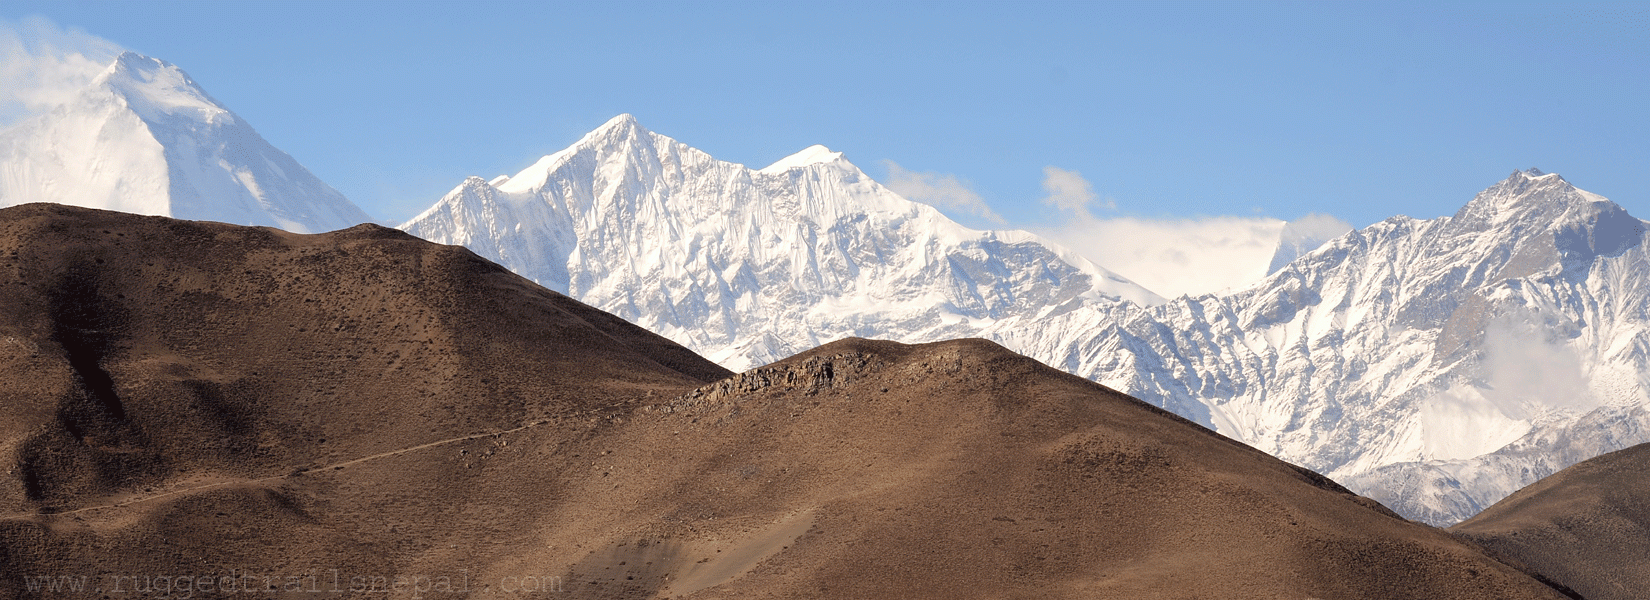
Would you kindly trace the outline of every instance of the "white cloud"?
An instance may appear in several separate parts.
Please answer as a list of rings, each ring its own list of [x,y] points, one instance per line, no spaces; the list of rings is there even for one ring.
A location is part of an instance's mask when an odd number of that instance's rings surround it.
[[[1570,347],[1561,341],[1569,337],[1563,333],[1564,327],[1548,323],[1535,310],[1517,311],[1491,322],[1484,330],[1484,381],[1490,386],[1482,394],[1504,413],[1513,418],[1530,419],[1541,417],[1547,411],[1556,409],[1581,413],[1597,408],[1601,404],[1588,387],[1581,357]]]
[[[1284,231],[1285,240],[1317,241],[1318,246],[1353,229],[1352,224],[1333,216],[1320,213],[1311,213],[1297,219],[1289,221]]]
[[[1073,212],[1084,217],[1093,217],[1089,206],[1094,205],[1100,208],[1111,209],[1115,208],[1115,202],[1103,200],[1093,190],[1091,184],[1076,171],[1070,171],[1047,165],[1044,169],[1043,187],[1050,195],[1043,199],[1044,203],[1062,210]]]
[[[1164,220],[1127,217],[1102,219],[1081,214],[1061,227],[1034,231],[1072,249],[1100,266],[1113,271],[1167,298],[1217,292],[1246,285],[1264,277],[1285,223],[1275,218],[1227,216]]]
[[[76,28],[65,29],[42,17],[28,17],[18,21],[0,19],[0,124],[9,124],[31,115],[49,110],[70,100],[123,51],[119,45]]]
[[[883,160],[888,172],[886,187],[905,198],[944,209],[951,209],[983,218],[995,224],[1002,225],[1007,222],[992,210],[978,194],[965,182],[953,175],[928,172],[915,172],[907,170],[891,160]]]
[[[1580,353],[1566,343],[1568,324],[1550,322],[1532,309],[1514,308],[1488,322],[1483,328],[1482,357],[1477,381],[1462,381],[1423,402],[1420,417],[1424,438],[1423,459],[1466,459],[1495,451],[1525,436],[1536,423],[1547,422],[1554,414],[1581,415],[1604,404],[1590,389]]]
[[[1286,222],[1274,218],[1227,216],[1182,219],[1102,218],[1093,215],[1091,208],[1114,209],[1115,202],[1103,199],[1079,173],[1051,166],[1044,168],[1043,188],[1050,194],[1042,201],[1067,213],[1065,223],[1057,227],[1032,230],[1071,249],[1100,266],[1124,276],[1166,298],[1217,292],[1249,284],[1265,276]]]

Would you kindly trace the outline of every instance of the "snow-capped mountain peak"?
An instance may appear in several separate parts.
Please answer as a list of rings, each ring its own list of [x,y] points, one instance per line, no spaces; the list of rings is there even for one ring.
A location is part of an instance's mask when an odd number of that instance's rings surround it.
[[[1279,241],[1267,271],[1268,275],[1276,273],[1294,260],[1353,230],[1349,224],[1332,216],[1320,214],[1309,214],[1303,217],[1287,222],[1281,232]]]
[[[1578,189],[1556,173],[1545,173],[1533,168],[1528,171],[1516,171],[1507,178],[1482,192],[1450,218],[1448,226],[1438,231],[1441,238],[1455,239],[1454,245],[1464,248],[1478,248],[1469,255],[1480,256],[1497,279],[1525,276],[1550,267],[1583,268],[1598,256],[1614,256],[1640,243],[1646,225],[1606,198]]]
[[[801,168],[817,164],[832,162],[843,159],[843,154],[839,152],[833,152],[823,145],[812,145],[799,152],[784,158],[757,171],[766,174],[779,174],[794,168]]]
[[[211,97],[177,66],[127,51],[118,57],[69,103],[0,132],[0,207],[33,202],[53,202],[136,213],[277,227],[303,233],[342,229],[372,219],[286,154],[267,143],[251,127]]]
[[[582,153],[607,152],[622,161],[633,151],[650,144],[653,133],[642,127],[634,116],[627,113],[616,116],[597,128],[586,134],[568,148],[543,157],[525,169],[512,176],[501,176],[495,179],[500,190],[512,194],[533,193],[545,184],[557,169],[564,168],[567,162]],[[623,168],[617,164],[610,164],[606,168]]]
[[[86,93],[97,93],[106,90],[116,93],[146,120],[157,120],[170,116],[210,123],[225,117],[233,118],[232,114],[204,91],[182,70],[168,62],[127,51],[122,54],[101,74],[95,79]]]
[[[1579,205],[1598,200],[1597,196],[1580,191],[1556,173],[1545,173],[1533,168],[1528,171],[1515,171],[1505,179],[1482,192],[1460,209],[1454,217],[1458,227],[1468,227],[1479,229],[1494,227],[1501,223],[1518,222],[1534,225],[1558,216]]]

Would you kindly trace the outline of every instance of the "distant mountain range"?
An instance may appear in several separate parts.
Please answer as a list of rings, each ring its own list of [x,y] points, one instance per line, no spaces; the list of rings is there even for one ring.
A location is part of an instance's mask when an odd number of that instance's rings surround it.
[[[546,157],[516,175],[487,181],[473,176],[401,228],[427,240],[465,246],[545,286],[563,292],[680,342],[735,371],[759,366],[841,337],[856,336],[922,341],[975,336],[993,322],[1031,323],[1059,310],[1095,302],[1115,305],[1117,297],[1140,303],[1162,302],[1156,294],[1024,231],[982,232],[962,228],[929,206],[907,201],[871,179],[840,155],[817,145],[760,170],[720,161],[672,139],[643,129],[630,115],[620,115],[566,149]]]
[[[843,337],[885,338],[911,343],[977,336],[1140,398],[1279,457],[1323,472],[1410,517],[1444,525],[1461,520],[1536,479],[1591,456],[1650,440],[1646,282],[1645,222],[1552,174],[1522,170],[1484,191],[1453,216],[1424,221],[1399,216],[1327,242],[1285,236],[1266,279],[1228,294],[1166,299],[1049,241],[1021,231],[972,231],[875,183],[841,154],[816,145],[759,170],[721,161],[621,116],[514,176],[466,180],[401,229],[431,241],[462,245],[536,282],[649,329],[736,371],[753,368]],[[144,213],[314,231],[342,228],[368,219],[166,63],[127,53],[74,103],[0,134],[0,205],[42,200]]]

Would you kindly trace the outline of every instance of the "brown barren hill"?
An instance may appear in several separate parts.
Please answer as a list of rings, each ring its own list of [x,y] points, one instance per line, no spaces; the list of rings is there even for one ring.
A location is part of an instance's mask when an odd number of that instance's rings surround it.
[[[911,346],[852,338],[734,377],[674,344],[516,277],[460,248],[434,245],[371,225],[315,236],[42,205],[0,210],[0,403],[0,449],[9,467],[0,495],[0,593],[10,597],[517,598],[1561,598],[1554,590],[1439,530],[1408,522],[1333,483],[1109,389],[975,339]]]
[[[1,590],[18,590],[18,576],[34,569],[105,578],[121,573],[159,576],[237,570],[262,576],[284,569],[350,568],[382,575],[413,554],[406,545],[423,544],[466,507],[463,494],[486,476],[477,464],[499,438],[448,441],[532,425],[587,428],[626,401],[674,395],[729,373],[680,346],[520,278],[460,247],[435,245],[373,224],[317,235],[37,204],[0,210],[0,453],[7,473],[0,483]],[[367,477],[346,476],[349,461],[429,444],[443,445],[378,459]],[[355,504],[364,487],[384,490],[387,504]],[[525,492],[501,499],[524,503]]]
[[[1454,533],[1519,562],[1591,600],[1640,599],[1650,596],[1650,444],[1642,444],[1580,462],[1516,492],[1477,515],[1451,528]]]

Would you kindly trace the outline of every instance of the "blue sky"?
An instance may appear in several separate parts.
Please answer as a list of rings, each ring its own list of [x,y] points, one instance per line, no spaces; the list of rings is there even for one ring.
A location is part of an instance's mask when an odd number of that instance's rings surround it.
[[[621,112],[634,113],[644,126],[731,161],[760,167],[817,142],[842,152],[879,181],[898,171],[970,193],[1011,227],[1054,228],[1070,223],[1073,215],[1048,202],[1050,166],[1087,182],[1092,217],[1182,221],[1224,216],[1294,219],[1318,211],[1363,226],[1398,213],[1424,218],[1447,214],[1516,168],[1540,167],[1650,217],[1650,116],[1650,11],[1644,4],[1315,2],[1307,3],[733,3],[727,2],[401,3],[80,3],[9,1],[0,8],[12,26],[31,14],[176,64],[269,139],[379,219],[398,222],[422,210],[468,175],[513,173]],[[971,226],[993,226],[991,219],[952,206],[952,215]]]

